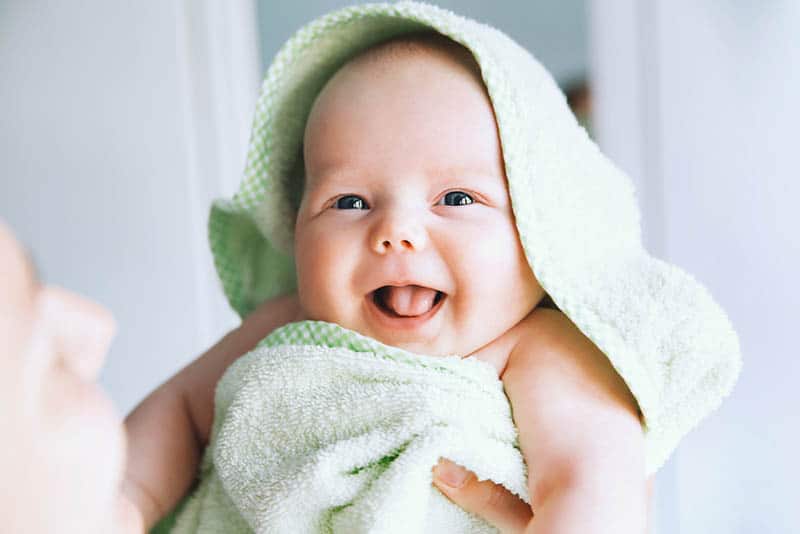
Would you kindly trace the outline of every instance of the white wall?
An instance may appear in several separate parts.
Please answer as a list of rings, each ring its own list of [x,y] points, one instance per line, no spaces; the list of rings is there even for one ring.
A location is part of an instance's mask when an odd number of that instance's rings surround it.
[[[653,252],[688,270],[704,283],[727,311],[741,338],[745,368],[736,389],[719,411],[689,435],[657,479],[658,533],[793,533],[799,530],[800,420],[797,410],[800,405],[800,352],[793,336],[800,306],[800,249],[798,203],[800,196],[797,132],[800,116],[800,3],[790,0],[766,2],[666,1],[651,2],[594,0],[591,5],[592,61],[596,100],[595,129],[604,151],[635,176],[643,205],[646,240]]]
[[[585,14],[586,0],[563,0],[543,2],[489,2],[482,0],[438,0],[431,2],[438,6],[499,28],[531,51],[550,71],[559,83],[566,84],[585,77],[588,65],[586,19]],[[280,46],[302,26],[313,19],[326,13],[349,5],[369,3],[377,0],[305,0],[301,2],[283,2],[272,0],[257,0],[262,57],[262,67],[265,71]]]
[[[0,5],[0,214],[32,252],[46,282],[61,285],[89,296],[112,309],[120,328],[101,378],[122,413],[129,411],[147,392],[201,352],[236,322],[221,294],[206,242],[206,221],[210,198],[231,193],[239,181],[259,80],[253,6],[247,2],[179,1],[161,2],[5,0]]]

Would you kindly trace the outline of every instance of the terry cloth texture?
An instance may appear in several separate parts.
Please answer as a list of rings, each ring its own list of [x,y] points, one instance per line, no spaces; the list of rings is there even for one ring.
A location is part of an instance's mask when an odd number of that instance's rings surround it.
[[[647,473],[653,473],[663,464],[683,436],[719,405],[737,380],[741,365],[739,340],[727,316],[705,288],[688,273],[649,254],[641,244],[640,215],[631,180],[600,152],[570,111],[565,98],[548,72],[524,49],[496,29],[425,3],[401,2],[348,7],[319,18],[298,31],[277,54],[266,75],[257,105],[243,183],[233,199],[214,202],[208,228],[216,267],[231,305],[243,317],[264,300],[296,289],[296,276],[293,257],[293,199],[297,196],[303,168],[301,144],[306,119],[316,95],[336,70],[357,53],[391,37],[422,30],[434,30],[469,48],[480,67],[497,122],[514,216],[524,252],[537,280],[563,313],[605,354],[633,393],[643,414],[647,451]],[[305,373],[302,364],[327,352],[309,347],[308,357],[295,348],[298,381]],[[232,499],[237,486],[230,480],[204,489]],[[367,470],[374,486],[382,487],[376,470]],[[355,356],[337,352],[337,361],[358,361]],[[265,438],[265,444],[292,437],[283,434]],[[259,470],[258,454],[250,451],[254,463],[247,469]],[[264,409],[301,409],[288,403]],[[309,484],[305,498],[312,499],[317,490]],[[274,482],[291,488],[292,479]],[[249,500],[247,506],[262,507],[267,505]],[[262,382],[264,388],[279,387],[276,383]],[[343,418],[344,429],[356,423]]]
[[[456,356],[430,358],[387,345],[336,324],[319,321],[302,321],[279,328],[228,369],[216,390],[213,433],[203,458],[201,483],[180,513],[174,533],[318,533],[323,532],[360,533],[495,533],[497,529],[453,504],[433,486],[431,469],[441,455],[471,468],[480,479],[493,479],[529,502],[525,468],[508,402],[494,367],[484,361]]]

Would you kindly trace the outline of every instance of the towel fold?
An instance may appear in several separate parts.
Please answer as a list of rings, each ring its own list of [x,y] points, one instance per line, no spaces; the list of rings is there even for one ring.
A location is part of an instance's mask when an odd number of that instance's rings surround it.
[[[494,367],[474,358],[423,356],[392,347],[335,324],[321,321],[302,321],[279,328],[227,370],[217,387],[214,425],[210,444],[204,456],[201,483],[178,518],[174,533],[311,533],[330,532],[353,533],[480,533],[497,532],[494,527],[452,503],[432,485],[432,468],[442,456],[465,466],[481,479],[492,479],[528,502],[526,471],[508,401]]]

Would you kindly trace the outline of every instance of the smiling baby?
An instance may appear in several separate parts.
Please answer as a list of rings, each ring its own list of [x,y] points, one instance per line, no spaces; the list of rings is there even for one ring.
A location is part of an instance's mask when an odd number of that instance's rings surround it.
[[[244,318],[243,325],[149,396],[126,420],[130,441],[125,498],[149,528],[189,493],[214,426],[214,388],[231,364],[281,326],[306,320],[329,323],[386,345],[431,358],[453,356],[480,360],[493,366],[509,400],[528,472],[531,517],[526,532],[643,532],[646,524],[646,448],[642,414],[642,381],[623,346],[615,366],[557,305],[559,293],[547,293],[534,272],[545,272],[523,247],[522,230],[533,236],[523,194],[530,194],[508,179],[515,154],[503,153],[521,132],[502,130],[485,72],[471,50],[439,32],[416,29],[382,40],[360,35],[371,44],[326,66],[311,59],[297,64],[312,73],[294,89],[299,96],[265,92],[264,100],[312,97],[299,106],[305,114],[281,116],[286,130],[267,132],[257,124],[253,130],[276,155],[278,143],[285,142],[284,153],[302,154],[298,162],[249,154],[260,184],[263,168],[300,170],[260,192],[272,211],[241,196],[234,199],[254,214],[245,223],[212,215],[212,244],[228,298]],[[547,246],[578,262],[610,255],[589,237],[582,247],[553,234]],[[537,131],[537,143],[558,143],[563,132],[556,120]],[[278,86],[286,56],[278,56],[264,87]],[[402,3],[432,19],[451,17],[430,6]],[[337,26],[321,23],[316,32],[298,35],[323,41]],[[620,254],[639,251],[625,239],[638,237],[621,229]],[[682,425],[658,454],[666,455],[688,425]],[[294,225],[281,229],[274,213],[287,213]],[[554,170],[556,182],[574,178],[566,167]],[[562,144],[563,155],[596,157],[594,150],[572,152]],[[592,283],[601,288],[607,271],[598,269]],[[299,44],[289,42],[285,54],[306,52]],[[347,11],[326,20],[348,25]],[[281,257],[280,236],[292,236]],[[604,322],[593,333],[608,340]],[[376,13],[400,8],[376,4]],[[599,187],[586,197],[605,198]],[[302,134],[292,149],[292,131]],[[618,215],[622,220],[631,213],[622,208]],[[613,291],[607,308],[614,311]],[[564,200],[564,210],[577,207]],[[293,288],[282,294],[275,287]]]

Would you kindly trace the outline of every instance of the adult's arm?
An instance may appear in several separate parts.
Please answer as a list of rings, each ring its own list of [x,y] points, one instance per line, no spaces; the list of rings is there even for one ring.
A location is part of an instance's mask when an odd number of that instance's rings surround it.
[[[194,481],[203,451],[207,444],[213,420],[215,387],[225,370],[238,358],[249,351],[271,331],[285,324],[302,318],[296,294],[288,294],[266,301],[244,319],[241,325],[227,334],[217,343],[146,397],[124,420],[128,438],[128,457],[123,493],[133,507],[128,506],[128,515],[139,513],[145,529],[149,529],[173,508],[188,491]]]

